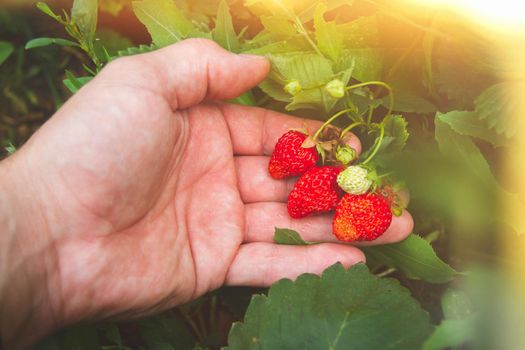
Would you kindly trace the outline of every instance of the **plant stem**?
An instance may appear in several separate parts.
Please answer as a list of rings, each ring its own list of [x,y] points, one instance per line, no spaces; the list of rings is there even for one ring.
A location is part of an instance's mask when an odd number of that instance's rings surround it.
[[[346,90],[349,91],[358,88],[373,85],[381,86],[383,88],[387,89],[389,93],[389,106],[388,111],[386,115],[387,116],[391,114],[394,106],[394,99],[393,90],[390,85],[384,82],[380,81],[367,81],[369,82],[364,82],[352,85],[347,87]],[[369,124],[371,120],[371,114],[369,114]]]
[[[314,140],[317,140],[318,137],[324,128],[334,120],[340,116],[352,110],[349,108],[348,108],[338,112],[328,119],[316,132],[313,137]]]
[[[405,51],[396,61],[391,67],[385,77],[385,80],[390,80],[394,74],[399,68],[404,61],[412,54],[422,40],[424,36],[424,33],[420,33],[414,40],[411,44]]]
[[[203,335],[194,321],[190,315],[182,308],[178,308],[179,311],[189,325],[191,327],[197,338],[200,342],[203,342],[204,338]]]
[[[380,273],[376,274],[377,277],[384,277],[391,274],[392,273],[396,271],[396,269],[394,268],[390,268]]]
[[[299,33],[303,35],[308,42],[313,48],[316,52],[316,53],[322,57],[325,57],[310,37],[306,29],[303,24],[299,18],[300,17],[294,16],[294,21],[297,27]]]
[[[364,122],[355,122],[353,123],[344,129],[343,130],[341,133],[340,138],[341,139],[343,138],[345,134],[352,130],[354,128],[358,126],[365,126],[368,124]]]
[[[373,105],[370,105],[368,112],[367,120],[367,124],[370,124],[372,120],[373,113],[375,108]]]
[[[203,314],[202,305],[198,307],[197,318],[200,328],[201,331],[203,335],[208,334],[210,334],[209,333],[206,326]]]
[[[272,2],[277,5],[280,9],[284,11],[287,15],[294,23],[296,26],[299,33],[299,34],[303,35],[308,42],[313,48],[316,52],[318,54],[323,57],[325,57],[310,37],[300,18],[291,10],[284,5],[281,1],[282,0],[273,0]]]
[[[210,321],[209,319],[210,324],[210,328],[212,332],[215,331],[215,327],[217,308],[217,295],[213,295],[211,298],[210,305]]]
[[[364,165],[368,163],[375,155],[378,151],[382,143],[382,141],[384,137],[385,130],[384,129],[384,124],[380,124],[380,134],[377,142],[374,149],[370,155],[368,156],[366,160],[361,163],[361,165]]]

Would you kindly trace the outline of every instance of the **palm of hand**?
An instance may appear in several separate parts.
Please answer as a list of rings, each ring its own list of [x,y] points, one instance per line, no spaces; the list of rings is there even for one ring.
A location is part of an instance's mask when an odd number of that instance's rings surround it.
[[[57,219],[65,226],[78,228],[74,237],[66,237],[58,250],[63,295],[59,300],[77,300],[74,305],[61,306],[68,319],[87,314],[97,318],[115,317],[119,318],[145,314],[185,302],[223,284],[230,266],[243,239],[244,229],[244,204],[240,197],[229,130],[220,107],[204,104],[179,112],[173,112],[168,102],[158,95],[143,91],[106,87],[107,97],[91,98],[90,94],[97,94],[96,88],[90,86],[73,98],[51,122],[69,125],[69,129],[42,128],[38,137],[53,142],[58,132],[62,135],[61,148],[54,150],[54,157],[60,160],[57,171],[60,177],[49,181],[67,195],[56,200],[69,206]],[[96,308],[89,310],[93,305],[88,299],[95,294],[98,298]],[[131,102],[136,95],[144,97],[136,103]],[[83,291],[79,297],[71,298],[79,290]],[[97,130],[96,134],[80,130]],[[76,113],[87,110],[89,104],[89,113]]]
[[[190,300],[225,283],[233,285],[268,285],[282,277],[294,277],[303,272],[319,273],[338,260],[347,266],[363,260],[364,256],[357,248],[331,243],[302,247],[271,244],[274,225],[298,229],[305,239],[315,241],[330,240],[331,216],[325,215],[292,221],[287,214],[285,201],[291,182],[273,180],[267,175],[268,153],[285,129],[302,127],[303,120],[259,109],[201,102],[206,98],[232,98],[259,82],[267,72],[267,62],[230,55],[210,42],[197,40],[184,42],[140,58],[132,58],[104,71],[70,100],[30,141],[18,154],[30,160],[30,169],[46,169],[45,173],[37,180],[38,196],[45,211],[41,215],[53,248],[47,269],[49,298],[59,326],[81,320],[135,317],[164,309]],[[410,233],[412,220],[408,214],[396,220],[378,243],[394,242]],[[139,72],[123,83],[122,78],[130,70]],[[165,80],[157,66],[162,66],[170,78]],[[171,71],[174,61],[181,62]]]

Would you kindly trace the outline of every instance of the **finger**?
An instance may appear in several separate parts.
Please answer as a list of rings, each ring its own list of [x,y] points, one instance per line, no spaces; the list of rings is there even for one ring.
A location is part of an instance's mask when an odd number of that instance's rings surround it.
[[[239,55],[228,52],[212,41],[204,39],[188,39],[152,52],[118,59],[109,64],[100,74],[96,81],[113,81],[118,80],[119,84],[126,86],[140,87],[164,96],[174,110],[187,108],[201,102],[205,99],[227,99],[236,97],[261,82],[269,71],[270,66],[268,61],[261,56],[247,55]]]
[[[254,107],[226,104],[221,104],[220,106],[228,124],[232,140],[234,153],[240,155],[270,155],[273,151],[275,145],[278,139],[287,131],[294,128],[302,128],[306,125],[313,133],[323,124],[320,121],[308,120],[291,116],[273,111]],[[356,135],[350,133],[348,143],[353,148],[360,154],[361,149],[361,144]]]
[[[306,240],[317,242],[337,242],[336,238],[332,234],[332,225],[333,213],[311,216],[299,219],[294,219],[289,216],[286,203],[259,203],[247,204],[245,207],[245,219],[246,225],[245,242],[273,242],[274,231],[276,227],[292,229],[300,233],[302,237]]]
[[[277,180],[270,176],[268,170],[268,165],[270,157],[262,156],[239,156],[234,158],[235,162],[238,181],[238,185],[241,197],[244,203],[265,202],[281,202],[286,203],[288,195],[297,180],[296,178],[292,178]]]
[[[245,206],[246,223],[245,242],[273,242],[275,227],[288,228],[297,231],[305,241],[320,242],[339,242],[336,237],[332,234],[332,227],[333,213],[311,216],[299,219],[294,219],[289,216],[285,203],[253,203]],[[364,246],[393,243],[403,240],[413,231],[413,219],[409,212],[405,210],[401,216],[393,216],[391,225],[384,234],[375,240],[370,242],[352,242],[352,244]]]
[[[257,286],[266,287],[283,278],[293,279],[303,273],[309,273],[320,274],[328,267],[337,262],[341,262],[346,267],[365,261],[365,255],[355,247],[329,243],[307,246],[295,246],[279,245],[268,243],[251,243],[242,245],[229,270],[226,279],[225,284],[233,286]]]

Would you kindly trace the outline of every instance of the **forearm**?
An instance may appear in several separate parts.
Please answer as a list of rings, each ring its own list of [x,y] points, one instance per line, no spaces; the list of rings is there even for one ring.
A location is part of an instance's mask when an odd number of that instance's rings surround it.
[[[0,316],[0,337],[8,349],[13,348],[23,348],[28,346],[39,338],[55,328],[58,321],[54,311],[55,307],[49,286],[52,279],[50,275],[55,263],[52,252],[52,245],[43,227],[39,227],[41,222],[35,204],[30,185],[20,180],[25,177],[21,174],[17,174],[11,160],[0,161]]]

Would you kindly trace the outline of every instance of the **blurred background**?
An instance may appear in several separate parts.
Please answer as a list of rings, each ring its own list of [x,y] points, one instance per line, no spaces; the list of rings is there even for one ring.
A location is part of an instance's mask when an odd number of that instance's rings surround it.
[[[409,140],[405,151],[390,158],[390,167],[407,185],[413,198],[409,208],[416,221],[416,232],[432,245],[440,258],[464,275],[445,284],[431,284],[408,278],[394,269],[387,274],[399,279],[421,303],[436,324],[445,317],[442,305],[446,290],[461,291],[457,308],[476,309],[475,336],[454,348],[524,349],[525,299],[525,206],[525,147],[522,136],[525,132],[525,7],[520,1],[505,0],[495,1],[456,0],[336,1],[283,1],[298,13],[304,14],[305,31],[313,30],[310,14],[314,5],[322,2],[327,4],[326,18],[340,25],[348,50],[362,58],[363,66],[358,81],[383,80],[393,87],[396,99],[395,112],[403,115],[408,122]],[[26,44],[36,38],[62,38],[74,41],[61,24],[37,8],[35,0],[2,0],[0,4],[0,141],[2,158],[14,152],[79,88],[84,80],[97,73],[108,58],[142,51],[153,42],[147,29],[135,15],[130,0],[99,0],[98,21],[93,47],[86,49],[65,45],[38,45],[26,50]],[[279,18],[271,8],[280,1],[232,0],[228,2],[236,33],[243,33],[238,51],[265,54],[259,33],[272,30],[263,18]],[[221,323],[203,343],[211,348],[223,345],[231,322],[242,318],[253,289],[222,289],[215,294],[177,311],[190,321],[219,300],[222,304]],[[286,99],[279,99],[263,87],[254,90],[248,103],[316,119],[327,119],[330,109],[290,109]],[[185,15],[205,31],[214,25],[219,2],[211,0],[192,1],[173,0]],[[133,337],[136,324],[122,326],[102,325],[94,332],[114,332],[116,328],[131,343],[144,342]],[[57,14],[71,9],[72,1],[49,1],[45,3]],[[384,114],[385,96],[376,90],[379,114]],[[147,320],[153,325],[163,324],[165,318]],[[274,31],[270,34],[287,36],[285,32]],[[366,145],[367,136],[364,130],[362,137]]]

